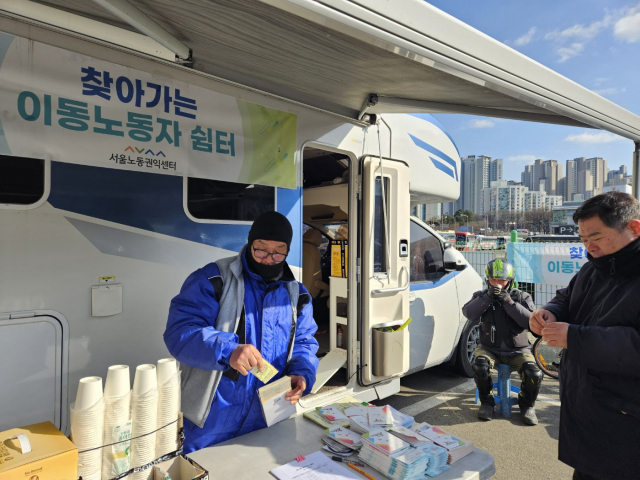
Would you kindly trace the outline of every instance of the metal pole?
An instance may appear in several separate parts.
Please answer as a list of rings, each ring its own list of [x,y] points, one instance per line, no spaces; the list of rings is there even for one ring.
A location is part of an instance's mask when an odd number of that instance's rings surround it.
[[[181,60],[190,60],[191,53],[189,48],[149,17],[126,0],[93,0],[98,4],[122,20],[135,28],[142,33],[148,36],[175,53]]]
[[[635,198],[639,199],[640,185],[639,177],[640,173],[640,142],[636,141],[635,144],[635,148],[633,156],[632,171],[632,193]]]
[[[0,0],[0,9],[4,12],[13,14],[87,36],[170,61],[175,62],[176,54],[153,39],[145,35],[84,17],[34,2],[23,0]]]

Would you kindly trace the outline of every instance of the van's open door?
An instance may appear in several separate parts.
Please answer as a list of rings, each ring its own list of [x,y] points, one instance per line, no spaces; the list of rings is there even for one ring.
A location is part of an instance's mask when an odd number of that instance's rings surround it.
[[[367,156],[361,160],[362,183],[361,212],[362,225],[360,251],[361,279],[361,319],[359,337],[361,341],[361,350],[359,382],[363,385],[370,385],[404,373],[409,369],[409,336],[408,329],[396,332],[380,332],[380,328],[402,325],[409,318],[409,267],[410,197],[409,192],[410,168],[402,162]]]

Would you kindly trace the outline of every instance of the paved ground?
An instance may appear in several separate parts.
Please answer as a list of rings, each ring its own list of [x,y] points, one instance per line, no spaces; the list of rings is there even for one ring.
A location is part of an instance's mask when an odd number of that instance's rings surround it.
[[[536,407],[539,425],[533,427],[521,425],[518,407],[514,407],[513,416],[509,419],[494,414],[494,419],[488,423],[476,419],[475,388],[473,380],[459,376],[445,368],[432,368],[401,379],[402,391],[384,401],[405,413],[413,415],[418,422],[426,421],[437,426],[442,426],[453,434],[472,441],[479,447],[489,452],[494,456],[496,464],[496,480],[562,480],[571,478],[573,470],[557,460],[557,444],[559,415],[558,382],[545,377],[540,395],[550,401],[538,401]],[[512,378],[513,385],[520,386],[519,378],[515,373]]]

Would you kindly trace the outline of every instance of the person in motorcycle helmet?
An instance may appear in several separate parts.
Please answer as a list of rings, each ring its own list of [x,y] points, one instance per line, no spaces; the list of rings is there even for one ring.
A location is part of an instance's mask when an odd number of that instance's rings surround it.
[[[515,270],[512,264],[502,259],[494,259],[488,263],[485,270],[486,280],[486,288],[474,293],[470,301],[465,304],[462,310],[464,315],[470,320],[480,319],[480,338],[473,365],[474,377],[478,390],[481,404],[477,416],[483,420],[491,420],[495,404],[492,389],[491,369],[497,364],[507,364],[521,375],[521,391],[518,398],[523,424],[535,426],[538,422],[535,412],[535,401],[538,395],[542,378],[542,373],[536,364],[531,351],[531,344],[528,337],[529,317],[535,308],[532,298],[529,294],[515,288]]]

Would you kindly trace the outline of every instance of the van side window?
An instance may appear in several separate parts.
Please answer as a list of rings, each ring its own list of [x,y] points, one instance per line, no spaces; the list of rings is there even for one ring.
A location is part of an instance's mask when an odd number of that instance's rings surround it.
[[[387,272],[387,261],[386,254],[387,243],[385,230],[383,205],[386,206],[387,214],[387,222],[389,222],[388,212],[389,204],[389,180],[385,177],[384,188],[385,197],[383,202],[383,191],[381,177],[376,177],[375,182],[374,234],[374,273]]]
[[[45,192],[45,161],[41,159],[28,158],[0,155],[0,204],[25,205],[32,205],[39,201],[43,196]]]
[[[443,249],[440,241],[428,231],[413,221],[410,224],[410,259],[411,265],[410,278],[411,282],[432,281],[442,277],[445,273],[443,261]]]
[[[252,221],[264,212],[275,210],[275,187],[196,178],[189,177],[187,183],[187,207],[190,214],[197,219],[202,220]]]
[[[387,239],[384,226],[384,205],[389,212],[389,179],[385,178],[384,185],[385,198],[383,203],[382,198],[382,179],[376,176],[375,191],[374,209],[373,236],[373,270],[375,273],[387,271]],[[389,216],[387,212],[387,223],[389,220]]]

